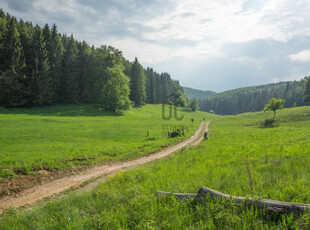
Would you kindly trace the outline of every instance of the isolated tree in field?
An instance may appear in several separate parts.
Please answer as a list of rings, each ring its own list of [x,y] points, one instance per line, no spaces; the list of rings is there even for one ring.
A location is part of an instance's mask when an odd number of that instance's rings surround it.
[[[192,98],[189,103],[189,108],[193,109],[191,110],[194,111],[195,111],[199,109],[199,103],[197,98]]]
[[[264,111],[273,111],[274,113],[272,120],[273,122],[276,114],[276,111],[282,109],[284,105],[285,101],[284,99],[271,98],[269,101],[269,103],[265,105]]]
[[[305,79],[307,79],[306,82],[306,89],[304,95],[304,102],[306,103],[310,103],[310,76]]]

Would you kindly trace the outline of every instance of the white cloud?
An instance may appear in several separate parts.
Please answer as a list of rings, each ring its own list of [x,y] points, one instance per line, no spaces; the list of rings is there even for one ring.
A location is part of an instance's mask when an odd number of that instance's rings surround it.
[[[103,44],[111,45],[123,51],[125,58],[132,60],[136,56],[144,64],[156,65],[156,70],[170,72],[172,77],[180,80],[190,86],[206,89],[212,86],[214,90],[218,90],[258,83],[270,82],[276,79],[283,80],[308,73],[310,69],[310,45],[307,41],[310,36],[310,0],[169,0],[114,0],[108,1],[94,0],[90,1],[76,0],[63,1],[59,0],[30,0],[25,5],[25,0],[0,0],[1,7],[8,12],[34,24],[39,23],[42,27],[45,22],[57,24],[59,32],[68,34],[73,33],[77,40],[83,40],[98,47]]]
[[[294,61],[305,62],[310,62],[310,50],[304,50],[295,54],[290,55],[289,58]]]
[[[166,28],[159,32],[156,30],[143,33],[143,38],[159,41],[174,39],[185,39],[197,42],[196,46],[189,49],[186,46],[178,48],[184,50],[178,53],[185,56],[197,56],[206,55],[223,56],[226,54],[220,48],[227,43],[242,43],[259,39],[285,42],[297,36],[304,35],[310,35],[310,15],[308,14],[310,7],[310,1],[273,0],[267,1],[258,1],[260,6],[255,10],[255,2],[253,7],[248,9],[242,8],[247,0],[224,0],[220,1],[206,0],[174,0],[175,8],[169,13],[146,19],[142,24],[154,28]],[[168,59],[172,57],[175,53],[171,53],[164,58]]]

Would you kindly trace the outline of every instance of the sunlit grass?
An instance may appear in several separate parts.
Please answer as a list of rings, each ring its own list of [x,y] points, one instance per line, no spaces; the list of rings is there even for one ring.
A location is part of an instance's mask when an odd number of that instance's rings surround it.
[[[179,201],[173,198],[164,199],[156,196],[156,191],[185,192],[196,193],[202,185],[228,194],[248,197],[252,196],[244,159],[248,160],[253,182],[254,197],[305,203],[310,203],[310,148],[309,144],[310,126],[310,107],[302,107],[280,111],[277,116],[277,120],[273,126],[265,127],[260,124],[263,120],[270,117],[272,113],[249,113],[233,116],[214,117],[208,140],[203,142],[198,146],[185,149],[171,156],[136,169],[120,173],[96,188],[91,192],[80,195],[73,195],[59,201],[50,202],[30,212],[23,212],[12,210],[5,214],[0,225],[4,229],[17,229],[21,226],[25,228],[46,229],[58,229],[62,228],[77,229],[203,229],[309,229],[310,212],[304,215],[290,214],[276,214],[259,209],[249,208],[231,203],[208,199],[199,204],[192,200],[186,201]]]
[[[122,114],[111,113],[86,105],[60,105],[58,106],[53,106],[24,109],[0,109],[0,177],[15,174],[13,172],[30,173],[39,169],[53,170],[66,168],[71,165],[79,165],[109,161],[125,160],[140,156],[148,153],[160,150],[163,145],[175,144],[179,140],[186,138],[193,134],[198,127],[201,121],[208,115],[202,112],[192,112],[180,108],[178,113],[185,116],[183,120],[178,121],[173,118],[168,121],[162,119],[161,105],[148,105],[142,108],[132,109]],[[185,137],[179,138],[169,138],[163,135],[163,131],[162,124],[184,125],[187,129],[185,131]],[[79,161],[74,159],[85,159],[85,161]],[[191,122],[191,118],[194,118],[194,123]],[[148,131],[149,137],[146,136]]]

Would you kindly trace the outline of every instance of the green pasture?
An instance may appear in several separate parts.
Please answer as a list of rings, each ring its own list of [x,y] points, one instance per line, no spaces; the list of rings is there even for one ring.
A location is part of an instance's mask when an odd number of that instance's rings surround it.
[[[208,115],[202,112],[193,112],[184,108],[178,108],[177,117],[185,117],[181,120],[177,120],[173,117],[169,120],[162,119],[162,105],[147,105],[142,108],[134,108],[122,114],[111,113],[88,105],[59,105],[45,107],[10,109],[0,109],[0,177],[14,176],[19,173],[27,174],[34,173],[39,169],[52,170],[62,169],[74,166],[111,161],[126,160],[160,150],[162,146],[171,145],[188,137],[193,134],[200,124]],[[166,132],[172,132],[174,127],[184,126],[184,137],[168,138]],[[166,111],[167,118],[169,110],[167,106]],[[190,119],[194,117],[194,123]]]
[[[31,211],[10,209],[3,214],[0,223],[0,229],[310,229],[310,213],[300,214],[277,214],[263,210],[234,204],[233,202],[207,199],[199,203],[193,200],[180,201],[172,197],[163,198],[156,195],[156,191],[183,192],[196,193],[201,186],[205,186],[232,195],[278,200],[291,202],[310,203],[310,107],[298,107],[278,112],[275,123],[271,126],[261,126],[264,119],[272,117],[272,112],[249,113],[233,116],[219,116],[207,117],[212,120],[208,140],[203,141],[199,146],[186,148],[164,159],[159,160],[138,168],[120,173],[98,186],[93,191],[77,195],[72,195],[57,201],[44,202]],[[253,191],[250,186],[250,179],[253,185]],[[251,180],[247,169],[248,167],[251,175]],[[145,108],[151,110],[149,106]]]

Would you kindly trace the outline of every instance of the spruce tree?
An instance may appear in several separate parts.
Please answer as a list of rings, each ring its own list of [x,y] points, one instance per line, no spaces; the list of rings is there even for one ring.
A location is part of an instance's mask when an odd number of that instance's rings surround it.
[[[145,85],[146,81],[144,72],[142,67],[139,63],[137,58],[135,58],[135,60],[132,65],[130,77],[131,77],[130,82],[131,89],[130,98],[131,100],[134,104],[134,106],[139,107],[144,105],[146,100],[146,92]]]
[[[48,60],[46,46],[41,28],[38,26],[36,26],[32,37],[32,57],[30,65],[31,71],[32,71],[31,78],[29,101],[29,105],[37,105],[50,104],[52,101],[52,89],[51,91],[52,82],[51,77],[50,79]]]
[[[52,27],[49,42],[47,46],[49,64],[50,70],[50,74],[52,82],[53,102],[58,102],[60,101],[61,89],[60,83],[61,75],[61,60],[63,49],[62,43],[61,42],[61,38],[58,34],[57,30],[57,26],[54,24]]]
[[[304,102],[306,103],[310,103],[310,76],[306,78],[306,89],[304,93]]]
[[[146,71],[145,70],[146,80],[146,102],[152,104],[156,103],[155,102],[155,90],[156,92],[155,83],[155,74],[153,70],[153,69],[148,67]]]
[[[88,67],[88,63],[90,52],[90,48],[84,40],[83,42],[79,42],[77,46],[78,52],[77,56],[78,68],[78,79],[79,97],[79,101],[84,102],[88,102],[89,100],[89,93],[86,86],[87,86],[87,81],[88,73],[87,69]]]
[[[4,38],[4,34],[7,29],[7,18],[1,8],[0,11],[0,77],[2,72],[5,68],[5,52],[4,47],[5,49]]]
[[[73,35],[72,35],[68,38],[65,36],[62,37],[64,48],[64,52],[62,56],[61,66],[62,74],[61,72],[60,86],[61,90],[59,95],[60,99],[60,102],[65,103],[77,103],[79,98],[78,77],[78,66],[77,55],[78,51],[76,46],[76,42],[73,37]]]
[[[32,76],[32,71],[30,67],[31,65],[31,61],[33,57],[32,37],[32,35],[34,28],[28,24],[25,23],[21,20],[19,23],[18,29],[19,31],[21,43],[24,52],[25,62],[26,65],[23,72],[24,72],[24,75],[27,76],[27,83],[26,81],[27,87],[32,83],[29,83],[31,74]]]
[[[7,107],[23,106],[27,101],[27,90],[25,86],[26,77],[23,74],[23,70],[25,66],[25,60],[23,54],[23,50],[20,39],[17,27],[17,22],[15,17],[9,19],[5,30],[3,33],[1,52],[2,56],[0,84],[0,100],[1,104]]]
[[[155,80],[156,96],[156,103],[158,104],[166,102],[166,100],[165,100],[166,98],[163,98],[163,88],[161,83],[161,79],[160,75],[157,75]]]

